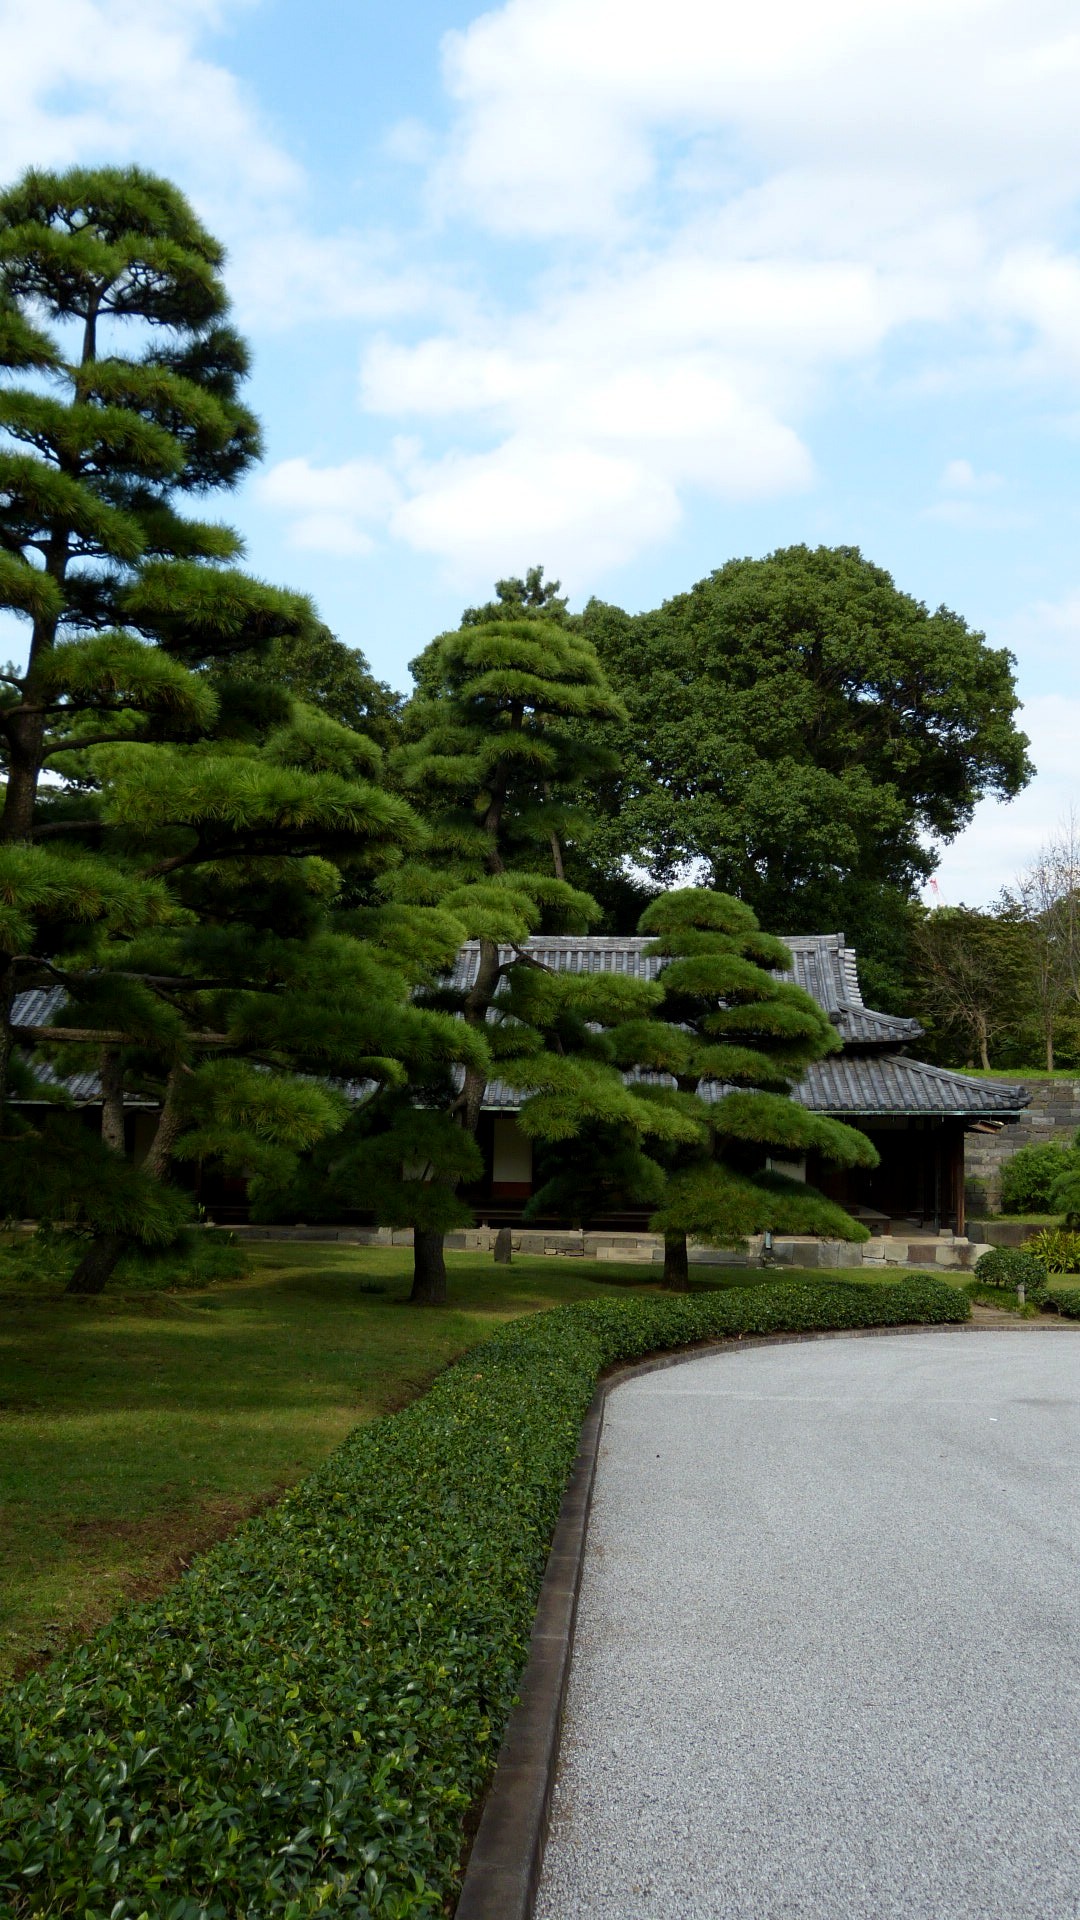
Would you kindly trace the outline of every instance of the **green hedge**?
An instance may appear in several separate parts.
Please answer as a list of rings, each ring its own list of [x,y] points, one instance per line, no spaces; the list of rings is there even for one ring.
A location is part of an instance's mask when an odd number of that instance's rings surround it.
[[[970,1310],[962,1294],[934,1280],[911,1279],[894,1286],[779,1284],[682,1297],[590,1301],[513,1322],[442,1375],[426,1395],[397,1415],[359,1429],[306,1482],[202,1558],[163,1599],[120,1616],[68,1661],[20,1683],[0,1707],[0,1912],[100,1920],[300,1920],[320,1912],[394,1920],[433,1920],[447,1912],[459,1881],[463,1817],[486,1785],[524,1661],[544,1560],[585,1411],[604,1367],[712,1336],[962,1320]]]
[[[1029,1297],[1046,1288],[1047,1269],[1044,1263],[1025,1249],[993,1247],[978,1257],[974,1270],[977,1281],[983,1286],[1013,1290],[1023,1283]]]

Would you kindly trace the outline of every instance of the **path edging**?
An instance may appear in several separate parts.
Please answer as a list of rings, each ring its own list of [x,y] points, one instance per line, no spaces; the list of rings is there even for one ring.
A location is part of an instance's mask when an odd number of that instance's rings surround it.
[[[590,1510],[607,1396],[626,1380],[704,1357],[711,1352],[827,1340],[942,1332],[995,1332],[998,1328],[968,1321],[726,1337],[706,1341],[614,1370],[600,1381],[582,1426],[578,1452],[563,1498],[540,1593],[527,1663],[474,1841],[454,1920],[533,1920],[557,1768],[564,1707],[568,1686]],[[1028,1322],[1029,1331],[1054,1331],[1053,1327],[1034,1327]]]

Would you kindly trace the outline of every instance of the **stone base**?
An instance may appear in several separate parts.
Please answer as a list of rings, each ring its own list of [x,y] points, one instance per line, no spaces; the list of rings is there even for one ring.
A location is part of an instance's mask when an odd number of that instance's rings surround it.
[[[907,1235],[901,1226],[859,1244],[796,1236],[773,1238],[773,1258],[778,1266],[837,1269],[914,1267],[932,1272],[941,1268],[971,1270],[984,1246],[951,1233]],[[626,1264],[663,1265],[663,1237],[655,1234],[531,1229],[511,1229],[511,1250],[520,1255],[585,1259]],[[411,1246],[412,1230],[297,1225],[288,1227],[252,1226],[231,1229],[240,1239],[327,1242],[365,1246]],[[717,1248],[690,1243],[690,1265],[761,1268],[765,1237],[757,1234],[735,1248]],[[483,1226],[450,1232],[446,1238],[447,1250],[493,1254],[497,1229]]]

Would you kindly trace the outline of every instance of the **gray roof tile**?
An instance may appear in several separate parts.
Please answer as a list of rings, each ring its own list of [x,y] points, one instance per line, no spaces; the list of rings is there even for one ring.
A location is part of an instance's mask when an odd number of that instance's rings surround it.
[[[857,977],[856,956],[841,934],[788,937],[793,966],[786,976],[801,985],[832,1018],[845,1047],[843,1053],[811,1065],[792,1097],[811,1110],[840,1117],[896,1116],[998,1118],[1019,1113],[1031,1100],[1025,1088],[1008,1083],[979,1080],[908,1058],[892,1050],[921,1035],[920,1023],[875,1012],[864,1005]],[[662,963],[646,954],[652,941],[642,936],[566,936],[532,936],[523,950],[555,971],[612,971],[652,980]],[[475,977],[480,946],[474,940],[464,947],[449,982],[456,990],[466,990]],[[522,1104],[521,1094],[498,1081],[489,1083],[484,1102],[487,1111],[514,1111]],[[724,1089],[714,1084],[702,1087],[705,1098],[719,1098]],[[504,946],[500,957],[508,963],[515,950]]]
[[[845,1043],[896,1046],[918,1037],[922,1030],[917,1021],[882,1014],[866,1008],[858,985],[855,951],[846,945],[842,934],[790,937],[785,942],[792,954],[792,970],[781,976],[796,981],[832,1017]],[[589,972],[616,972],[650,980],[657,977],[662,961],[648,956],[651,939],[641,936],[562,936],[532,936],[521,949],[554,971]],[[466,991],[475,977],[479,953],[478,943],[472,940],[465,945],[447,982],[455,990]],[[500,949],[500,958],[507,963],[515,951],[508,946]]]

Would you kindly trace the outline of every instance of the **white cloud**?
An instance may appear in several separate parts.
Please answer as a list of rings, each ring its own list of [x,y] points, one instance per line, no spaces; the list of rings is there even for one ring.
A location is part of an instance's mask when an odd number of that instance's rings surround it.
[[[384,234],[314,233],[307,220],[305,172],[265,124],[257,102],[226,66],[205,57],[200,44],[251,0],[34,0],[0,0],[0,180],[11,180],[28,167],[137,163],[181,180],[204,218],[229,246],[228,280],[241,326],[267,329],[323,319],[379,321],[412,309],[425,297],[422,269],[403,270],[397,248]]]
[[[774,498],[814,486],[816,422],[841,381],[904,381],[911,392],[1026,385],[1064,424],[1080,416],[1080,264],[1074,247],[1080,183],[1080,36],[1071,0],[792,0],[503,0],[443,40],[448,128],[406,117],[384,131],[385,160],[425,172],[439,234],[319,228],[309,213],[307,181],[248,91],[207,48],[246,0],[10,0],[0,0],[0,168],[8,178],[27,164],[135,158],[180,177],[231,248],[229,274],[241,325],[258,332],[330,321],[356,328],[367,422],[414,432],[422,444],[410,461],[385,455],[395,499],[375,513],[357,503],[350,462],[334,468],[336,504],[269,492],[299,542],[359,552],[374,538],[399,540],[455,568],[519,565],[522,550],[545,538],[552,567],[588,576],[672,535],[695,492],[734,502]],[[998,481],[957,456],[925,515],[972,534],[1025,526]],[[488,233],[517,248],[484,253]]]
[[[944,852],[937,873],[940,904],[978,906],[990,905],[1049,841],[1060,823],[1080,801],[1076,745],[1080,732],[1080,697],[1057,694],[1036,697],[1027,703],[1020,720],[1031,739],[1031,751],[1039,776],[1017,799],[1005,804],[988,800],[978,806],[971,826]],[[934,903],[928,890],[925,897]]]
[[[1001,475],[991,472],[978,473],[970,461],[963,459],[953,459],[946,463],[938,482],[941,492],[952,495],[978,496],[996,492],[1004,483]]]
[[[277,195],[294,191],[301,177],[294,163],[262,127],[256,107],[230,72],[200,56],[196,45],[224,11],[215,0],[34,0],[0,0],[0,37],[5,53],[0,71],[0,177],[7,179],[29,166],[60,167],[91,161],[123,161],[153,153],[157,165],[180,165],[218,195]]]
[[[520,565],[523,537],[548,552],[557,552],[565,584],[574,592],[587,581],[590,569],[603,569],[628,560],[641,546],[671,534],[681,517],[678,496],[671,483],[636,460],[583,443],[546,446],[533,440],[510,438],[491,453],[478,456],[452,455],[430,468],[414,471],[412,491],[392,515],[391,530],[417,549],[437,555],[457,580],[483,579]]]
[[[724,131],[728,144],[775,169],[807,164],[873,173],[945,202],[951,189],[1010,192],[1017,179],[1038,179],[1042,194],[1069,193],[1069,181],[1051,178],[1054,165],[1067,155],[1075,182],[1075,87],[1080,68],[1080,40],[1069,0],[890,0],[871,8],[861,0],[824,0],[809,10],[801,0],[761,0],[752,8],[701,0],[604,0],[510,0],[444,41],[445,80],[460,113],[440,185],[444,195],[493,227],[512,232],[602,233],[660,173],[663,138]]]
[[[385,528],[399,498],[399,490],[390,472],[377,461],[358,459],[332,467],[314,468],[306,458],[295,458],[277,464],[257,480],[256,493],[269,506],[283,511],[290,518],[289,541],[296,547],[344,555],[365,555],[374,547],[371,528]]]
[[[1080,266],[1071,254],[1071,211],[1080,193],[1080,139],[1075,109],[1080,47],[1071,0],[820,0],[764,0],[752,9],[720,0],[508,0],[444,39],[444,75],[454,119],[429,177],[439,215],[547,249],[554,268],[506,301],[476,303],[419,339],[381,338],[364,354],[361,391],[367,412],[451,437],[455,450],[409,474],[395,533],[458,564],[464,551],[508,563],[545,534],[553,565],[597,569],[674,529],[692,490],[736,500],[774,497],[813,485],[812,424],[839,372],[874,380],[893,342],[917,341],[902,377],[935,386],[1058,381],[1080,372]],[[998,500],[1004,481],[955,460],[924,516],[975,534],[1027,526],[1029,517]],[[622,539],[606,523],[610,496],[635,502]],[[401,137],[412,158],[427,149],[414,130]]]

